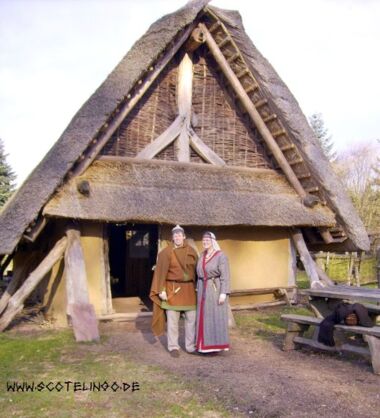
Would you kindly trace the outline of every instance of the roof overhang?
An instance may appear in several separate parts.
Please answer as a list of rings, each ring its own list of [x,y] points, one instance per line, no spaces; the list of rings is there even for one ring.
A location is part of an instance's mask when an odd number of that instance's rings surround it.
[[[334,214],[325,206],[318,205],[311,209],[304,206],[299,197],[283,177],[273,170],[236,168],[232,167],[217,167],[206,164],[183,163],[153,160],[119,159],[111,157],[104,157],[94,162],[84,173],[65,184],[50,200],[44,208],[43,214],[47,216],[113,222],[133,221],[137,222],[178,223],[185,225],[215,225],[296,226],[333,226],[335,222]]]

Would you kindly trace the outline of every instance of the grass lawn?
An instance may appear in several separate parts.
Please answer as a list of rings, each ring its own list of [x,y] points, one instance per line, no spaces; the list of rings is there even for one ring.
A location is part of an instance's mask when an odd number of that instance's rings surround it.
[[[53,415],[57,417],[212,417],[231,416],[218,405],[200,398],[191,382],[186,384],[176,376],[160,368],[132,362],[126,353],[120,354],[98,349],[105,342],[105,338],[98,344],[84,343],[80,344],[74,343],[71,330],[58,332],[44,331],[33,336],[4,334],[0,335],[0,373],[2,382],[0,394],[1,416],[8,417],[49,417]],[[62,391],[44,389],[40,391],[28,392],[17,392],[7,391],[7,383],[12,381],[34,383],[42,382],[46,385],[50,382],[61,382],[63,387]],[[77,389],[84,383],[97,382],[102,383],[106,381],[111,385],[116,381],[120,387],[124,381],[131,386],[133,382],[138,382],[140,390],[118,390],[94,391],[74,390],[74,382],[79,382]]]
[[[245,311],[234,313],[235,320],[240,332],[244,335],[251,337],[258,338],[283,340],[287,324],[280,319],[281,314],[296,314],[314,316],[310,310],[300,307],[282,307],[280,308],[267,308],[255,311]]]

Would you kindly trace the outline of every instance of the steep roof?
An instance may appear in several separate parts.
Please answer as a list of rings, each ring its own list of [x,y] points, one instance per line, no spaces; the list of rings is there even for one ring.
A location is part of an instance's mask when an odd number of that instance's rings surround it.
[[[174,13],[165,16],[153,24],[144,36],[140,38],[107,78],[77,113],[61,136],[48,153],[4,207],[0,215],[1,238],[0,243],[0,254],[12,253],[29,224],[36,218],[57,189],[65,180],[65,176],[88,146],[120,102],[124,99],[153,62],[163,53],[173,40],[200,16],[207,5],[208,0],[196,0],[189,3]],[[244,31],[240,15],[236,12],[210,8],[227,26],[254,74],[257,78],[271,103],[277,110],[317,181],[326,193],[328,204],[335,213],[339,222],[345,227],[348,236],[356,246],[362,249],[368,249],[368,238],[361,222],[344,190],[325,157],[295,99],[269,63],[262,57]]]

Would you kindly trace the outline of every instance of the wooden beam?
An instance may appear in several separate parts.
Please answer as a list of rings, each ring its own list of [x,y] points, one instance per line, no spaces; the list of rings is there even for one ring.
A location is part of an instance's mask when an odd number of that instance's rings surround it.
[[[218,47],[215,41],[205,25],[201,23],[199,27],[203,30],[206,42],[214,58],[219,65],[230,84],[258,130],[278,163],[285,174],[290,183],[301,197],[305,197],[306,193],[275,140],[249,97],[221,51]]]
[[[301,230],[297,230],[291,234],[294,243],[297,250],[299,254],[310,282],[311,287],[315,287],[319,284],[323,286],[319,279],[319,276],[316,267],[316,265],[309,252],[305,242]]]
[[[39,235],[45,227],[47,223],[47,221],[45,217],[40,215],[36,223],[31,227],[29,231],[28,232],[29,227],[26,231],[23,236],[23,238],[30,242],[34,242]]]
[[[153,71],[149,74],[141,85],[139,91],[120,109],[120,113],[110,122],[108,127],[102,135],[92,147],[89,153],[72,171],[72,175],[81,175],[92,162],[122,122],[135,106],[171,60],[190,35],[196,24],[191,24],[181,35],[170,48],[166,53],[155,65]]]
[[[202,45],[205,41],[203,37],[203,34],[200,28],[195,28],[192,32],[190,37],[186,43],[185,48],[186,52],[192,52],[194,51]]]
[[[3,279],[3,275],[6,269],[12,260],[14,256],[14,251],[12,254],[6,255],[4,260],[2,260],[2,263],[0,267],[0,278]]]
[[[68,241],[65,256],[65,272],[67,299],[67,313],[71,319],[74,331],[76,341],[99,341],[99,337],[98,324],[93,305],[89,303],[89,298],[87,282],[87,277],[83,252],[80,241],[80,233],[78,228],[72,226],[67,228],[66,233]]]
[[[103,268],[103,273],[101,279],[101,290],[103,302],[102,314],[106,315],[115,313],[112,304],[111,281],[110,269],[109,254],[109,237],[107,225],[105,222],[102,227],[102,239],[103,243],[100,257],[100,261]]]
[[[230,292],[230,296],[241,296],[258,295],[269,294],[273,294],[279,291],[279,289],[290,290],[298,289],[297,288],[297,286],[293,285],[295,286],[282,286],[266,288],[243,289],[237,290],[233,290]]]
[[[57,242],[48,254],[33,272],[32,272],[21,286],[8,301],[7,307],[0,319],[0,332],[7,328],[7,327],[17,314],[22,311],[26,299],[33,291],[44,277],[63,256],[64,253],[67,246],[67,238],[63,237]]]
[[[182,129],[180,134],[178,138],[175,140],[174,145],[175,151],[177,158],[178,161],[183,162],[190,162],[190,144],[188,131],[185,125],[182,125]]]
[[[191,54],[185,53],[185,54],[179,66],[178,73],[177,100],[179,112],[179,116],[183,118],[184,122],[181,132],[178,138],[175,142],[175,148],[177,160],[183,162],[190,162],[190,151],[189,136],[186,128],[190,126],[192,101],[193,77],[193,63]]]
[[[200,139],[193,129],[189,128],[188,132],[190,136],[190,144],[194,150],[196,152],[209,163],[219,166],[223,166],[226,165],[225,161],[221,158],[210,148]]]
[[[319,228],[319,232],[323,240],[326,244],[329,244],[334,242],[334,239],[331,234],[328,228]]]
[[[141,151],[137,154],[136,158],[151,159],[170,144],[181,133],[184,123],[184,119],[182,116],[178,116],[171,125],[158,137]]]

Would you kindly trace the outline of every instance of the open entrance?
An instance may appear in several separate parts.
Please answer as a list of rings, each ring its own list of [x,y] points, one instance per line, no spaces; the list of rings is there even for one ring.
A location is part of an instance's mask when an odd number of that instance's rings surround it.
[[[132,224],[120,225],[110,224],[108,228],[109,242],[109,255],[111,282],[111,290],[113,301],[113,307],[117,313],[145,311],[151,310],[152,306],[149,295],[153,274],[152,268],[156,262],[158,246],[158,226],[147,224]]]

